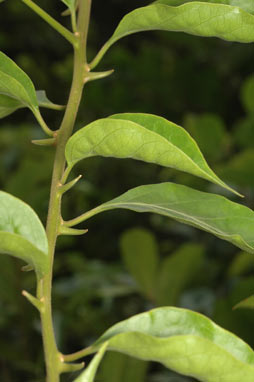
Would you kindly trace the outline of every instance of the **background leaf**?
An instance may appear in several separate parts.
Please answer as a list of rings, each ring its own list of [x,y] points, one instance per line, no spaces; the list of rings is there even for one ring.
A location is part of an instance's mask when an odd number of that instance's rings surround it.
[[[97,155],[106,157],[125,158],[130,158],[158,164],[167,167],[172,167],[192,174],[208,180],[234,192],[235,192],[217,177],[209,167],[206,162],[196,143],[184,129],[177,125],[161,117],[148,114],[134,113],[126,113],[112,116],[106,119],[102,119],[95,121],[81,129],[72,136],[67,143],[65,152],[67,161],[70,167],[74,166],[80,160]]]
[[[141,291],[153,301],[156,299],[156,283],[159,259],[157,243],[153,234],[147,230],[139,228],[135,228],[125,232],[121,237],[120,244],[122,257],[126,267],[137,283]]]
[[[157,300],[159,305],[176,305],[182,291],[195,277],[201,269],[201,266],[204,260],[204,248],[200,245],[191,243],[183,245],[172,254],[166,257],[160,264],[160,269],[157,280]]]
[[[40,277],[47,269],[48,264],[47,260],[48,250],[48,244],[45,231],[39,219],[33,210],[28,205],[11,195],[1,191],[0,194],[0,253],[9,254],[24,260],[29,264],[33,266]]]

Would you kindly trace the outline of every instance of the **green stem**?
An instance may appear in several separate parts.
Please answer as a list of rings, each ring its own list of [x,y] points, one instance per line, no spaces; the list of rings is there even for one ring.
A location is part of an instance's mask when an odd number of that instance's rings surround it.
[[[74,67],[72,84],[68,102],[63,120],[56,138],[56,151],[52,178],[49,207],[46,230],[48,239],[49,247],[50,271],[39,281],[37,289],[37,297],[44,305],[41,311],[41,320],[43,341],[47,374],[46,382],[59,382],[59,376],[61,372],[62,360],[61,356],[57,348],[54,332],[52,317],[51,297],[54,255],[57,237],[59,233],[59,227],[61,223],[61,198],[62,194],[58,191],[61,186],[61,180],[65,167],[65,145],[71,135],[76,118],[82,94],[84,83],[83,84],[84,68],[86,61],[86,52],[87,36],[90,17],[91,0],[83,0],[80,3],[77,27],[78,37],[78,44],[74,46]],[[22,0],[27,3],[31,0]]]
[[[36,13],[45,21],[52,27],[57,31],[68,41],[74,46],[77,44],[77,40],[74,34],[64,27],[57,21],[46,12],[31,0],[22,0],[24,3]]]

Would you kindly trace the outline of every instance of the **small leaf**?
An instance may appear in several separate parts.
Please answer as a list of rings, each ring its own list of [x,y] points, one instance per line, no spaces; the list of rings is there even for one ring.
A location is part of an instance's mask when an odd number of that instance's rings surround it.
[[[62,110],[66,107],[65,106],[52,103],[48,98],[47,99],[46,92],[43,90],[37,90],[36,93],[38,104],[41,107],[47,108],[55,110]]]
[[[81,374],[78,378],[73,381],[75,382],[94,382],[94,379],[99,365],[104,355],[108,345],[106,341],[101,347],[98,352],[92,360],[86,369]]]
[[[33,83],[27,75],[9,58],[2,52],[0,52],[0,93],[6,96],[8,96],[18,101],[25,107],[29,107],[32,111],[36,111],[38,108],[38,104],[36,95]]]
[[[25,261],[34,268],[38,276],[41,277],[46,272],[48,265],[48,244],[45,231],[39,219],[33,210],[28,205],[11,195],[4,192],[0,191],[0,253],[12,255]]]
[[[95,121],[76,132],[69,140],[66,146],[66,157],[69,167],[73,167],[76,163],[82,159],[98,155],[106,157],[125,158],[131,158],[153,163],[187,172],[210,181],[236,193],[216,176],[207,164],[195,141],[191,137],[183,128],[161,117],[153,115],[140,113],[136,114],[127,113],[123,114],[114,115],[106,119],[102,119]]]
[[[106,331],[92,346],[95,352],[103,343],[108,342],[108,349],[124,353],[140,359],[160,362],[165,366],[182,374],[191,376],[205,382],[226,381],[242,381],[249,382],[253,381],[254,365],[254,352],[247,344],[233,334],[221,328],[205,316],[188,310],[170,307],[163,307],[132,317],[115,325]]]
[[[254,295],[251,296],[247,298],[235,305],[233,309],[235,310],[236,309],[245,308],[250,309],[254,309]]]
[[[112,36],[104,45],[95,58],[91,63],[91,68],[95,67],[109,48],[117,41],[122,38],[131,34],[143,31],[159,30],[179,32],[183,32],[194,35],[208,37],[217,37],[225,40],[248,43],[249,42],[254,42],[254,8],[252,0],[224,0],[214,0],[203,2],[204,1],[161,0],[150,5],[136,9],[124,16],[118,25]]]
[[[230,242],[247,252],[254,253],[254,212],[250,209],[240,204],[232,202],[224,197],[217,195],[198,191],[185,186],[171,183],[162,183],[160,184],[140,186],[128,191],[120,196],[93,209],[74,219],[67,222],[67,226],[72,226],[86,220],[92,216],[105,211],[119,208],[132,210],[138,212],[150,212],[160,214],[174,219],[178,221],[201,229],[211,233],[220,238]]]
[[[147,230],[139,228],[135,228],[125,232],[121,237],[120,242],[121,253],[125,264],[128,270],[134,278],[140,289],[146,296],[152,300],[156,300],[156,282],[159,259],[157,244],[154,235]]]

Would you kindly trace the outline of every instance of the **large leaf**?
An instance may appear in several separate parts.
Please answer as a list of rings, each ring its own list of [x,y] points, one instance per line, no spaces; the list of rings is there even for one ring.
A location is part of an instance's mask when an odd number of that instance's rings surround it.
[[[171,183],[163,183],[152,185],[146,185],[135,188],[110,201],[103,204],[74,219],[69,221],[69,225],[72,226],[93,216],[104,211],[120,208],[132,210],[138,212],[150,212],[160,214],[209,232],[220,238],[228,241],[248,252],[254,253],[254,212],[250,209],[240,204],[235,203],[221,196],[213,194],[198,191],[185,186]]]
[[[249,346],[236,336],[218,326],[208,318],[200,314],[183,309],[168,307],[164,307],[140,314],[115,325],[105,332],[92,346],[92,350],[96,351],[107,341],[108,349],[117,351],[145,360],[157,361],[169,368],[186,375],[192,376],[201,381],[210,382],[237,382],[242,380],[246,382],[252,382],[254,373],[254,352]]]
[[[161,0],[150,5],[136,9],[123,17],[112,36],[104,45],[90,65],[93,69],[96,66],[107,50],[117,41],[122,38],[131,34],[143,31],[160,30],[166,31],[183,32],[194,35],[209,37],[217,37],[225,40],[248,43],[254,41],[254,8],[252,0],[246,0],[204,1]]]
[[[40,278],[47,270],[48,266],[48,244],[45,231],[38,217],[32,209],[28,205],[11,195],[4,192],[0,191],[0,253],[14,256],[23,260],[33,267],[37,273]]]
[[[138,113],[136,114],[126,113],[112,116],[108,118],[95,121],[81,129],[71,137],[66,146],[66,157],[69,167],[73,167],[76,163],[82,159],[98,155],[106,157],[125,158],[131,158],[154,163],[164,166],[178,169],[192,174],[208,180],[234,192],[234,191],[218,178],[209,167],[206,162],[196,143],[184,129],[177,125],[163,118],[154,115]]]

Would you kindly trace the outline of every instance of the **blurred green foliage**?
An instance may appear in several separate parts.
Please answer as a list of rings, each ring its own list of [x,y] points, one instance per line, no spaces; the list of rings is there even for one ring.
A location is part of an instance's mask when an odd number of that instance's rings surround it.
[[[169,304],[194,309],[210,316],[219,324],[239,335],[253,347],[254,343],[253,325],[254,312],[246,309],[231,311],[234,305],[254,292],[253,262],[251,255],[240,252],[232,246],[196,229],[179,224],[163,217],[114,211],[97,216],[87,223],[90,232],[82,238],[76,239],[64,237],[59,240],[55,266],[54,297],[53,304],[56,334],[61,349],[64,353],[75,351],[91,342],[109,326],[120,320],[155,306]],[[111,49],[100,65],[101,70],[115,68],[115,73],[111,77],[87,85],[80,110],[76,129],[97,118],[120,112],[146,112],[161,115],[184,126],[199,144],[208,162],[221,178],[246,196],[244,202],[252,209],[254,205],[254,107],[253,46],[234,44],[212,39],[202,39],[181,34],[153,32],[126,38]],[[68,44],[18,0],[1,3],[0,18],[0,49],[17,62],[30,76],[38,89],[45,89],[52,102],[62,104],[66,102],[72,74],[72,56]],[[20,272],[21,262],[3,256],[0,271],[0,379],[6,382],[15,381],[38,382],[43,380],[43,359],[38,315],[20,294],[22,289],[33,291],[35,283],[33,274]],[[46,217],[54,149],[33,146],[30,140],[41,138],[42,134],[29,111],[21,110],[1,121],[0,136],[0,181],[2,189],[19,197],[30,204],[45,223]],[[170,180],[203,190],[222,193],[217,187],[192,176],[156,166],[125,160],[90,158],[78,166],[76,172],[84,175],[82,180],[64,199],[64,218],[70,218],[135,186]],[[192,380],[166,370],[157,365],[151,365],[110,352],[103,361],[97,382],[144,382],[183,382]],[[102,5],[100,1],[94,0],[89,38],[90,59],[110,35],[120,18],[128,11],[150,2],[111,0]],[[60,1],[44,0],[42,6],[68,27],[69,20],[60,16],[64,8]],[[46,111],[43,115],[54,130],[62,119],[62,112]]]

